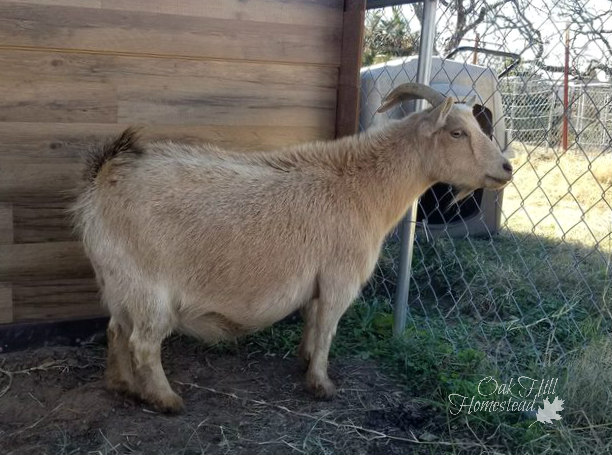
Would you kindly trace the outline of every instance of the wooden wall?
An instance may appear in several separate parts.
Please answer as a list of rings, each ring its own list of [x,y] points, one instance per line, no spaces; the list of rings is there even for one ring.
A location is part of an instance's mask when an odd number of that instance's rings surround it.
[[[344,134],[355,129],[359,42],[349,43],[356,38],[345,27],[362,28],[364,0],[323,0],[25,0],[0,2],[0,323],[76,318],[102,314],[90,266],[64,212],[80,172],[80,154],[91,145],[131,124],[147,125],[146,135],[195,141],[203,140],[240,148],[262,149]],[[338,89],[347,100],[340,108],[342,122],[336,125]]]

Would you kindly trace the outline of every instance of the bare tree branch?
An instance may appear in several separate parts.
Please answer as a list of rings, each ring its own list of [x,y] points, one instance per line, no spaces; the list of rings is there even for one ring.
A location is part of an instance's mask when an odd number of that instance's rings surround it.
[[[554,56],[549,53],[563,38],[563,31],[557,28],[558,36],[544,36],[565,18],[571,25],[571,37],[572,67],[569,72],[575,77],[584,78],[593,78],[600,70],[612,79],[612,33],[608,24],[612,23],[612,0],[608,8],[600,3],[595,4],[586,0],[558,0],[554,3],[535,4],[530,0],[502,0],[490,3],[485,0],[440,0],[441,8],[434,53],[438,53],[436,47],[447,53],[463,44],[478,29],[481,44],[505,45],[506,49],[529,58],[525,64],[550,72],[560,72],[564,71],[563,60],[559,61],[558,48]],[[402,52],[400,48],[393,49],[387,46],[391,55],[408,55],[415,52],[418,46],[418,35],[413,32],[412,39],[408,42],[409,52]],[[423,13],[423,2],[418,2],[411,5],[415,18],[421,22]],[[600,49],[594,55],[601,53],[601,58],[593,59],[594,45]],[[394,42],[404,45],[396,36]],[[391,35],[387,34],[387,42]],[[591,50],[590,54],[584,50]]]

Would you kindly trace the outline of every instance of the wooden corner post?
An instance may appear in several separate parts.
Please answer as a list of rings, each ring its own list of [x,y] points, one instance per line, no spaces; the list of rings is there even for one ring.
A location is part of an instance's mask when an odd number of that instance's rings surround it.
[[[364,31],[366,0],[345,0],[344,7],[342,33],[341,57],[339,73],[336,114],[336,138],[356,133],[358,128],[360,73]]]

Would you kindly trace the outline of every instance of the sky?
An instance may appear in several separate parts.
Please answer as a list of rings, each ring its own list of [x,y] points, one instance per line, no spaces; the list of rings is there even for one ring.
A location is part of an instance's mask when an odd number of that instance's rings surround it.
[[[544,0],[532,0],[525,13],[528,18],[541,33],[544,40],[544,63],[548,65],[562,66],[564,62],[564,32],[568,23],[568,17],[562,17],[563,10],[557,6],[558,1]],[[534,58],[534,54],[529,44],[521,34],[515,30],[501,34],[489,25],[481,24],[476,30],[481,37],[481,46],[512,52],[521,53],[523,61],[528,61]],[[612,56],[608,54],[600,41],[590,41],[585,37],[576,36],[576,40],[571,51],[572,63],[582,70],[587,68],[589,60],[608,61],[612,67]],[[612,0],[573,0],[584,8],[591,10],[598,14],[612,11]],[[444,8],[440,3],[437,14],[438,20],[438,30],[443,40],[448,34],[443,31],[447,22]],[[410,20],[411,27],[414,32],[419,29],[419,24],[414,15],[412,6],[406,4],[403,8],[404,15]],[[606,23],[597,22],[592,25],[596,28],[604,27],[612,31],[612,15],[608,15]],[[461,45],[474,46],[475,33],[471,32],[466,35]],[[571,35],[577,29],[578,24],[569,21]],[[512,7],[508,5],[503,5],[505,12],[511,15]],[[601,72],[597,75],[600,80],[606,80],[606,75]],[[608,33],[606,36],[612,44],[612,34]],[[486,3],[493,3],[493,0],[485,0]],[[559,77],[558,73],[549,76]]]

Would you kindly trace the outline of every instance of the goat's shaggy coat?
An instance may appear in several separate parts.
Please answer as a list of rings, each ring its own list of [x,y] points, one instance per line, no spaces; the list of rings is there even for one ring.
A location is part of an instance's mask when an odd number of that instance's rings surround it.
[[[373,270],[384,238],[417,196],[437,181],[447,181],[468,190],[483,186],[496,187],[509,178],[502,167],[507,163],[495,145],[483,134],[467,109],[454,108],[451,101],[425,112],[388,124],[385,128],[330,142],[319,142],[272,152],[231,153],[211,145],[193,146],[169,142],[142,143],[131,129],[92,154],[85,175],[86,185],[74,207],[75,219],[102,290],[102,298],[110,312],[107,379],[109,387],[134,393],[166,412],[180,410],[182,399],[171,390],[160,362],[160,342],[175,329],[212,341],[247,333],[266,327],[300,308],[306,321],[299,355],[308,363],[307,385],[317,396],[331,397],[335,389],[327,374],[327,354],[338,321]]]

